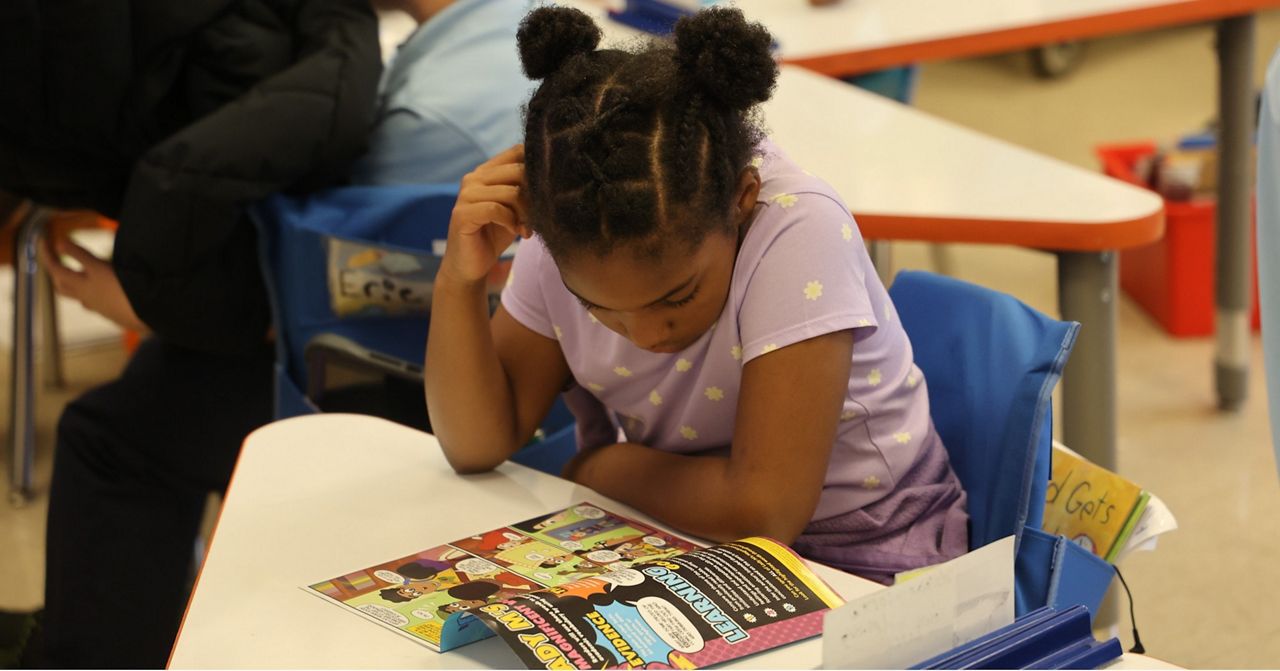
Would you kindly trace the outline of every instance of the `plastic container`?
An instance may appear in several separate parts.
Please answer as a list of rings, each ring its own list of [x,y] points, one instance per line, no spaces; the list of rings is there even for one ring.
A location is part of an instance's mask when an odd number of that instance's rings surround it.
[[[1143,308],[1171,335],[1182,337],[1213,335],[1215,315],[1215,254],[1216,246],[1215,225],[1216,203],[1213,199],[1197,198],[1187,201],[1165,201],[1166,231],[1162,239],[1149,245],[1121,251],[1119,269],[1121,289]],[[1101,145],[1095,150],[1107,175],[1148,189],[1134,169],[1138,162],[1156,152],[1155,142]],[[1256,260],[1253,252],[1251,323],[1255,332],[1259,327]]]

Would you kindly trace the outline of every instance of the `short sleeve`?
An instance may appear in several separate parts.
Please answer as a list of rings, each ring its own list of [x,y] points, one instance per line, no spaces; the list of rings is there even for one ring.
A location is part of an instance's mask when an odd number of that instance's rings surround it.
[[[380,118],[369,139],[369,150],[353,165],[352,180],[358,184],[386,185],[393,184],[454,183],[488,158],[476,143],[458,128],[428,111],[420,113],[406,109],[395,109]]]
[[[773,219],[766,226],[771,234],[747,283],[738,316],[743,363],[774,350],[815,337],[847,329],[876,328],[878,322],[866,285],[869,260],[853,219],[844,206],[821,193],[775,195],[761,216]]]
[[[543,288],[547,264],[554,264],[539,237],[535,237],[521,241],[518,247],[507,284],[501,295],[502,305],[515,320],[531,330],[547,338],[556,339],[555,333]]]

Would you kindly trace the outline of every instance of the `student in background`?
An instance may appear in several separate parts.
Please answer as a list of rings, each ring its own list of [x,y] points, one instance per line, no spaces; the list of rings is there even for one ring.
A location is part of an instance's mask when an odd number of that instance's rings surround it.
[[[524,70],[542,83],[527,106],[525,141],[467,175],[452,217],[447,251],[435,282],[426,371],[429,412],[446,457],[459,473],[490,470],[528,440],[558,392],[566,388],[582,402],[570,405],[586,430],[564,475],[689,533],[719,541],[764,534],[792,544],[803,555],[887,583],[898,572],[953,558],[967,550],[966,498],[930,419],[926,385],[891,301],[873,269],[850,213],[830,186],[807,174],[764,138],[753,121],[755,106],[770,97],[777,74],[768,33],[733,9],[709,8],[676,24],[674,47],[656,44],[640,51],[596,50],[601,33],[586,15],[568,8],[542,8],[529,15],[520,32]],[[499,254],[517,235],[534,236],[520,246],[501,308],[489,319],[483,281]]]
[[[120,222],[112,261],[101,260],[67,240],[51,240],[57,254],[74,257],[82,267],[73,271],[46,249],[43,260],[59,291],[127,328],[150,332],[117,379],[84,394],[66,407],[59,421],[47,532],[45,612],[32,662],[59,668],[157,668],[165,664],[186,602],[196,535],[207,495],[225,488],[245,434],[270,420],[273,349],[268,341],[269,310],[258,263],[256,235],[244,205],[283,189],[311,189],[341,180],[363,148],[372,117],[380,68],[376,20],[366,0],[251,0],[88,2],[44,0],[5,5],[2,34],[9,97],[0,116],[0,184],[46,205],[89,207]]]
[[[364,184],[451,183],[520,139],[520,107],[533,85],[522,74],[515,44],[516,29],[527,10],[527,0],[374,0],[375,9],[405,11],[420,25],[399,48],[383,76],[380,87],[378,122],[371,136],[368,151],[353,169],[353,181]]]
[[[489,143],[510,144],[519,136],[520,73],[513,42],[520,11],[496,12],[511,0],[458,2],[462,5],[489,5],[426,31],[445,44],[459,32],[498,50],[505,32],[509,65],[488,59],[491,74],[445,63],[453,78],[487,83],[460,89],[475,119],[433,116],[428,110],[400,141],[374,117],[379,69],[376,23],[366,0],[220,0],[200,6],[140,0],[69,8],[66,2],[22,5],[16,27],[42,25],[45,45],[64,45],[67,53],[39,70],[62,76],[25,83],[49,89],[53,108],[0,118],[0,165],[3,182],[44,203],[93,207],[121,221],[114,260],[105,262],[66,241],[56,241],[57,252],[74,257],[84,268],[73,271],[50,253],[43,258],[60,290],[128,328],[151,331],[118,380],[85,394],[67,407],[60,422],[49,518],[45,613],[34,661],[58,667],[163,667],[187,600],[193,545],[207,493],[225,489],[245,434],[271,420],[273,350],[253,228],[244,206],[277,190],[311,190],[344,182],[373,128],[379,151],[397,147],[397,160],[381,167],[376,155],[362,163],[361,180],[376,183],[411,180],[415,169],[428,181],[455,180],[482,159]],[[404,53],[395,67],[426,77],[435,49]],[[387,81],[381,115],[404,120],[392,104],[413,81]],[[449,132],[474,142],[482,151],[459,160]],[[71,45],[89,25],[95,48]],[[424,22],[451,3],[425,2]],[[436,158],[453,167],[437,169]]]

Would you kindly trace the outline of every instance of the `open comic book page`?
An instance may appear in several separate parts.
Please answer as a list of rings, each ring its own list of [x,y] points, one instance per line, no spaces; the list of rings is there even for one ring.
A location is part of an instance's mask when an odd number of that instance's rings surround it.
[[[823,614],[843,601],[788,548],[770,539],[751,538],[647,562],[539,592],[519,595],[480,607],[459,619],[462,626],[479,619],[497,632],[529,669],[650,668],[698,668],[741,657],[821,634]]]
[[[694,544],[585,502],[566,509],[391,560],[306,587],[311,592],[438,650],[448,650],[492,635],[487,628],[472,620],[469,627],[452,615],[493,602],[596,576],[648,559],[664,559],[699,547]]]

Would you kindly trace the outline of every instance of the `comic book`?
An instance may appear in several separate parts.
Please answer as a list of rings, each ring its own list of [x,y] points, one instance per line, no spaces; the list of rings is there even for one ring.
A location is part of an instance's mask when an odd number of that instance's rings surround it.
[[[807,568],[794,552],[771,539],[755,538],[704,548],[586,502],[564,509],[305,587],[311,592],[441,652],[498,634],[529,668],[693,668],[726,661],[820,634],[824,611],[841,604],[840,598]]]

